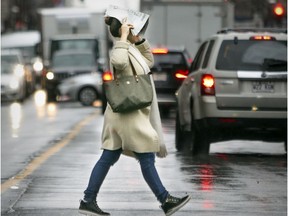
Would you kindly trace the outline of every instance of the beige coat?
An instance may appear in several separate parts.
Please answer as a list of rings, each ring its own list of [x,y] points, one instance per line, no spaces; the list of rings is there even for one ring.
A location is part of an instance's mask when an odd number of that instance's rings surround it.
[[[155,89],[155,87],[153,87],[154,92],[152,105],[146,108],[124,114],[118,113],[114,113],[108,104],[104,116],[104,124],[102,134],[102,149],[115,150],[122,148],[124,154],[132,156],[135,155],[131,152],[143,153],[150,152],[155,152],[160,157],[165,157],[167,154],[163,139],[162,129],[157,100]],[[111,54],[110,59],[112,66],[116,68],[118,76],[125,75],[133,75],[132,68],[129,62],[129,56],[138,74],[143,74],[144,72],[143,68],[139,63],[135,57],[128,52],[129,46],[134,46],[142,55],[149,68],[153,67],[154,61],[147,39],[145,42],[137,46],[133,45],[130,42],[116,41]]]

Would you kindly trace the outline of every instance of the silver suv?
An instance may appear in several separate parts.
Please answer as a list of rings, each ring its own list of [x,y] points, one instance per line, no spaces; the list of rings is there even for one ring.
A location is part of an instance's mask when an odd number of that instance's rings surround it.
[[[201,45],[195,57],[188,76],[184,81],[176,93],[178,106],[176,121],[176,149],[181,150],[190,150],[194,154],[209,154],[210,143],[215,142],[235,139],[248,140],[258,140],[278,142],[284,142],[287,150],[287,30],[263,29],[232,29],[230,30],[223,30],[212,36]]]

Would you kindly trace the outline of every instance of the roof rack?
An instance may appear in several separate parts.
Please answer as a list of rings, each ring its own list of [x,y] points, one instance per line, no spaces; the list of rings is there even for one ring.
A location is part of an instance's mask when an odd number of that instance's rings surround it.
[[[222,29],[216,33],[219,34],[226,34],[232,32],[263,32],[278,33],[282,33],[287,34],[287,29],[283,29],[269,28],[224,28],[226,29]]]

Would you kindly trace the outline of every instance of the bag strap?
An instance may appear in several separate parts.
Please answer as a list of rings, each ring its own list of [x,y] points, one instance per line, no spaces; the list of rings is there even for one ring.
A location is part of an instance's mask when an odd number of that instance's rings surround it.
[[[136,82],[140,81],[138,80],[138,76],[135,69],[134,65],[133,65],[131,60],[129,56],[128,59],[129,57],[129,61],[131,65],[133,74],[136,80]]]
[[[129,56],[128,59],[129,57],[129,62],[132,68],[133,75],[135,78],[136,82],[138,82],[139,81],[137,73],[135,69],[134,65],[133,65],[131,60]],[[117,83],[118,82],[116,74],[116,69],[113,65],[113,71],[115,75],[114,74],[114,79]]]

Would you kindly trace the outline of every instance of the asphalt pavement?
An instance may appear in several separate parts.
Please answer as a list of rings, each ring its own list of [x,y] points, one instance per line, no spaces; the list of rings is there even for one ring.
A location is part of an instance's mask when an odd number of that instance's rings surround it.
[[[183,196],[187,193],[192,195],[192,200],[174,216],[194,215],[201,216],[230,216],[234,215],[239,216],[247,215],[252,216],[287,216],[287,160],[282,144],[276,143],[269,146],[260,142],[254,142],[258,150],[249,149],[250,144],[246,144],[248,149],[244,150],[240,153],[221,151],[221,148],[230,149],[230,144],[224,143],[219,146],[220,150],[213,146],[211,155],[207,158],[193,158],[189,155],[177,152],[174,147],[174,119],[163,120],[163,130],[169,153],[168,158],[156,160],[156,165],[163,183],[170,193],[177,196]],[[1,193],[1,215],[14,216],[74,216],[78,215],[79,201],[82,197],[92,169],[101,153],[101,134],[103,117],[97,109],[92,115],[77,124],[72,131],[66,134],[59,142],[35,156],[36,162],[32,160],[26,167],[26,176],[20,175],[16,177],[17,180]],[[99,207],[115,216],[160,216],[164,215],[155,198],[143,179],[138,162],[133,158],[122,156],[118,162],[111,168],[98,196]],[[241,150],[242,144],[236,151]],[[59,149],[54,149],[56,144]],[[259,151],[265,145],[264,150]]]

